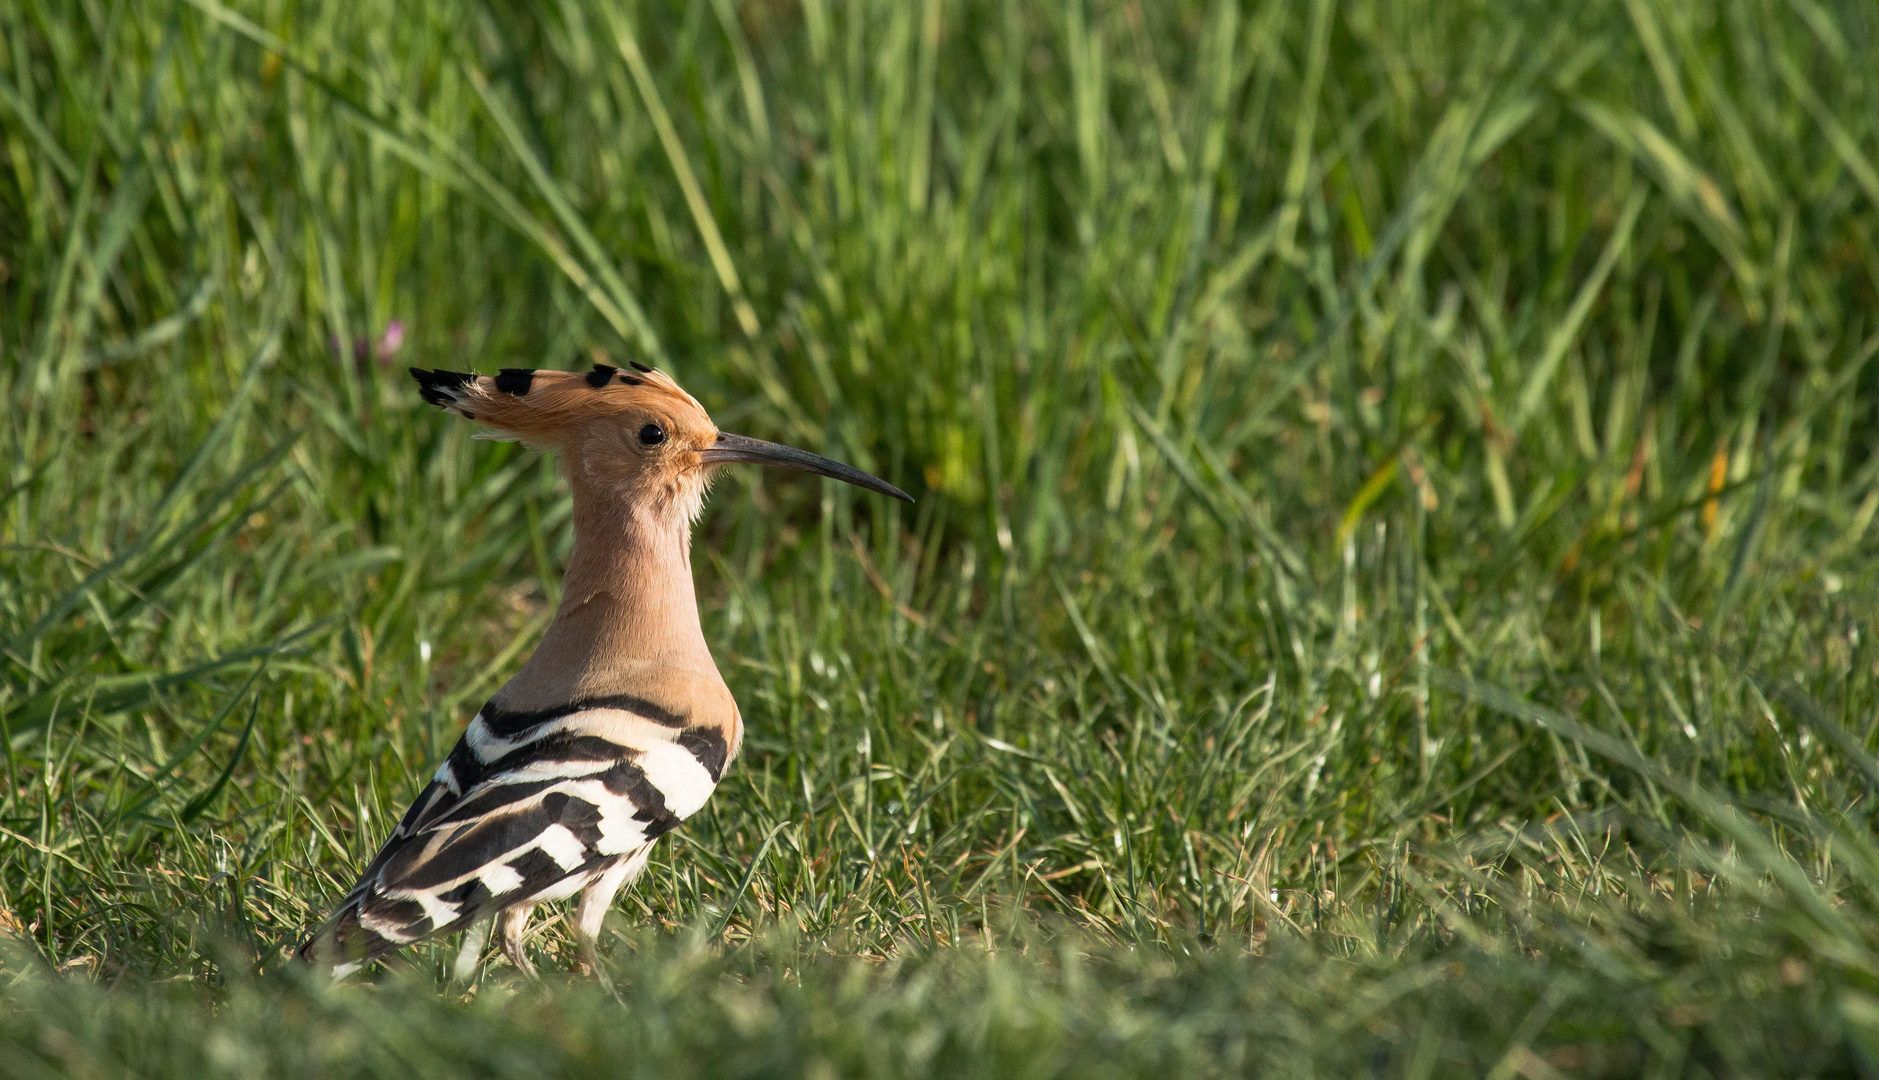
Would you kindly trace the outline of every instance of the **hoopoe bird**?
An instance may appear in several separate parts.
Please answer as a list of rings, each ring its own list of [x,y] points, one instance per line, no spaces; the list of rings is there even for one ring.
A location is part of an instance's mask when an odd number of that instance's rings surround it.
[[[803,450],[719,431],[699,403],[667,375],[636,363],[630,372],[599,364],[589,373],[504,368],[497,376],[412,369],[424,400],[490,429],[489,438],[515,440],[556,453],[573,495],[574,543],[557,612],[528,662],[479,711],[342,903],[297,952],[304,959],[330,964],[342,976],[411,942],[496,920],[503,952],[516,967],[532,975],[523,937],[534,905],[579,895],[574,924],[583,968],[596,971],[596,936],[617,892],[641,873],[658,838],[701,808],[741,748],[742,717],[703,637],[691,571],[691,535],[716,465],[749,462],[809,471],[911,503],[909,495],[879,478]]]

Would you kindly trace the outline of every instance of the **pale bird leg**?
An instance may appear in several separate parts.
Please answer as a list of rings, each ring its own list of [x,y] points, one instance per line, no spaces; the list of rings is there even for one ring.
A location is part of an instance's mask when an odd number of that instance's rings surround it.
[[[536,977],[536,969],[523,948],[523,939],[533,905],[524,903],[503,910],[497,917],[502,951],[506,958],[524,975],[531,978]]]
[[[653,845],[648,843],[633,854],[610,867],[583,890],[577,907],[575,927],[580,953],[577,971],[584,975],[600,973],[596,942],[604,920],[618,891],[637,878],[646,865]]]
[[[453,980],[460,983],[468,983],[473,977],[488,938],[489,928],[489,921],[479,921],[468,929],[453,968]]]

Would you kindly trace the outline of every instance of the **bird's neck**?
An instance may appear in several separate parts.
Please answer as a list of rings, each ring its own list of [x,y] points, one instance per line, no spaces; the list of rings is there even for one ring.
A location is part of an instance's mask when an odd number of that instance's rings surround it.
[[[685,514],[643,508],[576,483],[573,519],[575,541],[558,610],[534,655],[496,698],[505,708],[526,710],[555,707],[577,700],[629,693],[670,709],[726,692],[701,630],[690,560],[690,523]]]

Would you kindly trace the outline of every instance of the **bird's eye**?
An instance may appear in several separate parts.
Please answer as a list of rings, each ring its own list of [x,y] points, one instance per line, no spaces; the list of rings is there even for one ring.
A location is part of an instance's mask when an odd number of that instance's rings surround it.
[[[650,446],[658,445],[664,442],[667,436],[665,430],[657,424],[649,423],[638,432],[638,439],[643,445]]]

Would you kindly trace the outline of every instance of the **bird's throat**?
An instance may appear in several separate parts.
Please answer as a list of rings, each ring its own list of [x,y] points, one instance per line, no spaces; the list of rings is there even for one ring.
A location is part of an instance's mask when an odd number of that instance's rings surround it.
[[[619,694],[631,694],[668,707],[681,707],[704,698],[729,697],[702,634],[690,561],[690,522],[681,516],[595,499],[577,485],[574,512],[575,545],[568,563],[560,605],[537,650],[497,698],[505,708],[526,709],[556,707],[572,701]]]

